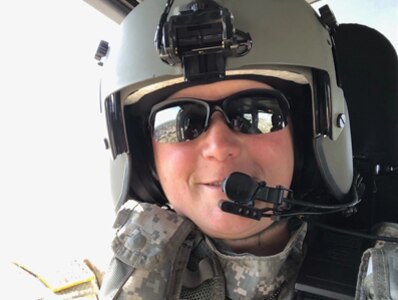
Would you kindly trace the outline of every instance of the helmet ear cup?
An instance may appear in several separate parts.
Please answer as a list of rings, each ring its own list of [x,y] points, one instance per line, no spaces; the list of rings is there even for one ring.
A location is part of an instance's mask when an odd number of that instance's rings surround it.
[[[300,199],[305,198],[309,191],[314,191],[325,185],[320,174],[315,158],[312,143],[313,136],[312,125],[312,116],[311,93],[309,86],[307,86],[292,88],[289,90],[290,94],[289,101],[291,108],[291,122],[293,130],[294,156],[294,173],[291,188],[294,192],[295,198]]]

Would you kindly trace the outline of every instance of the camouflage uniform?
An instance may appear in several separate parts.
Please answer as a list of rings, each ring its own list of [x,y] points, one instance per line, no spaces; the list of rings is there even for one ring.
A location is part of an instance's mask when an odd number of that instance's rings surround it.
[[[100,299],[199,299],[292,299],[294,282],[303,257],[303,241],[307,230],[307,226],[304,222],[292,232],[290,240],[283,251],[275,255],[262,257],[246,254],[234,254],[220,247],[219,242],[212,240],[201,233],[191,221],[170,211],[151,204],[128,201],[118,213],[115,224],[116,236],[112,245],[115,255],[101,287]]]
[[[355,300],[374,299],[383,300],[398,299],[398,244],[393,242],[377,241],[374,247],[367,250],[363,254],[358,276],[356,296]],[[375,229],[375,234],[381,236],[398,238],[398,224],[390,223],[379,223]]]

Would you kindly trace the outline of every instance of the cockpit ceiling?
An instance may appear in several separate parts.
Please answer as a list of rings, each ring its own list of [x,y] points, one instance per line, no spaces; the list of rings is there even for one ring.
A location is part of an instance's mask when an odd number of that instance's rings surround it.
[[[108,17],[118,23],[120,23],[129,12],[140,3],[145,0],[83,0]],[[318,0],[305,0],[310,4],[320,1]]]

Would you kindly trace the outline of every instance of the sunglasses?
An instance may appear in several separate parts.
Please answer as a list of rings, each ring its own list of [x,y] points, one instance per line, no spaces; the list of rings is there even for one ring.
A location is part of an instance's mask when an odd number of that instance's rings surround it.
[[[215,101],[209,101],[193,98],[184,98],[172,99],[161,102],[153,106],[150,112],[149,119],[150,132],[152,137],[156,142],[163,143],[176,143],[189,141],[198,137],[210,127],[210,120],[213,113],[217,111],[222,113],[228,126],[236,132],[247,134],[265,134],[283,129],[287,126],[287,120],[289,113],[289,104],[285,96],[280,91],[264,89],[250,89],[229,96],[223,99]]]

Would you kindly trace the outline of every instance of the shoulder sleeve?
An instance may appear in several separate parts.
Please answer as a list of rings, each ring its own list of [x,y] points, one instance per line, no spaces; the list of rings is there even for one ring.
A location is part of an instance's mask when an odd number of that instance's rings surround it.
[[[131,200],[125,203],[118,213],[114,224],[115,236],[112,242],[112,247],[114,255],[100,291],[100,299],[116,299],[123,289],[127,288],[131,292],[138,293],[142,293],[142,299],[149,299],[148,295],[152,295],[154,289],[151,282],[157,282],[158,290],[166,289],[167,283],[167,277],[165,274],[169,272],[170,266],[176,258],[176,255],[189,235],[195,228],[194,224],[188,219],[178,215],[174,212],[149,203],[140,203]],[[163,293],[159,291],[156,291],[157,296]]]

